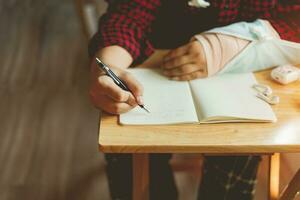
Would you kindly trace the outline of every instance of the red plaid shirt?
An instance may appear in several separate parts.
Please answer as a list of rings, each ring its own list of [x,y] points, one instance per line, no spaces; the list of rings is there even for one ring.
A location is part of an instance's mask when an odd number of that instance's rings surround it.
[[[132,56],[136,62],[141,62],[151,54],[154,48],[173,48],[188,42],[192,36],[214,27],[227,25],[239,21],[252,21],[259,18],[268,20],[278,32],[282,39],[288,40],[296,42],[300,42],[300,0],[209,0],[211,5],[207,8],[197,8],[188,6],[188,0],[108,0],[109,6],[107,12],[101,18],[99,22],[99,29],[93,38],[90,43],[90,53],[93,54],[97,50],[106,46],[117,45],[126,49]]]

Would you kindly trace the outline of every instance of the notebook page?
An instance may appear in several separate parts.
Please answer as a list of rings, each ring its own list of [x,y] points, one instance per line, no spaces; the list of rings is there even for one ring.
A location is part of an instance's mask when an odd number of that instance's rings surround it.
[[[151,112],[149,113],[145,112],[144,110],[137,106],[132,110],[127,113],[120,115],[120,124],[143,125],[155,125],[168,124],[191,123],[198,123],[198,119],[196,113],[188,82],[182,82],[172,81],[168,79],[162,75],[158,71],[147,69],[130,69],[130,71],[143,86],[144,88],[144,99],[145,107]]]
[[[199,107],[202,118],[201,117],[200,122],[207,122],[211,121],[220,122],[247,121],[276,121],[276,117],[270,105],[262,100],[256,97],[256,91],[252,88],[253,84],[257,83],[253,73],[246,73],[238,74],[234,74],[224,74],[204,79],[201,79],[190,81],[191,89],[195,99],[195,103]]]

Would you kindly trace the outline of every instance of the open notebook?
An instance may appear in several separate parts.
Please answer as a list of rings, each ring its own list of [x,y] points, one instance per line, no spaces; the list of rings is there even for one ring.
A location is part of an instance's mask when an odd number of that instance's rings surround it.
[[[256,79],[252,73],[234,74],[225,74],[209,78],[183,82],[170,80],[162,75],[157,70],[145,69],[131,69],[130,72],[144,85],[144,95],[145,107],[150,110],[149,114],[137,106],[132,110],[127,113],[120,115],[120,124],[143,125],[178,124],[185,123],[210,123],[233,122],[276,122],[276,117],[269,104],[256,97],[256,91],[251,87],[256,83]]]

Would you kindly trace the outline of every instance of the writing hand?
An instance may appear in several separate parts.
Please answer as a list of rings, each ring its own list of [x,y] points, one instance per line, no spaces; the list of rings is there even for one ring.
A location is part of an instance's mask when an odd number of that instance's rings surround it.
[[[143,105],[143,98],[142,100],[143,89],[140,83],[128,72],[120,68],[115,68],[111,67],[114,73],[124,82],[125,82],[128,87],[132,92],[132,95],[130,92],[123,90],[118,86],[114,82],[110,77],[105,75],[98,67],[94,60],[91,67],[91,78],[92,80],[90,88],[90,98],[92,102],[96,107],[105,111],[112,114],[120,114],[126,112],[130,110],[139,104]]]

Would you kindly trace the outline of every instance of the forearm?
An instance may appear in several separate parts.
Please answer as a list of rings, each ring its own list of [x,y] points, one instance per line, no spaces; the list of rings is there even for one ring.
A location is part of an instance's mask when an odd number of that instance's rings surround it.
[[[201,44],[203,48],[205,53],[206,62],[206,66],[207,76],[211,76],[217,73],[222,70],[223,67],[232,59],[237,55],[245,48],[247,47],[250,42],[250,41],[243,39],[242,39],[228,35],[215,33],[203,33],[205,34],[200,34],[195,36],[193,39],[198,40]]]
[[[114,45],[115,46],[108,46],[101,49],[96,53],[96,55],[108,65],[114,67],[125,69],[129,67],[133,61],[133,59],[129,52],[122,47]]]

